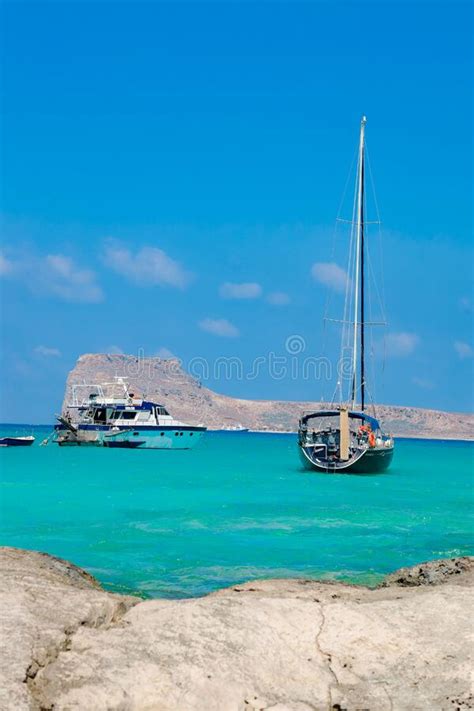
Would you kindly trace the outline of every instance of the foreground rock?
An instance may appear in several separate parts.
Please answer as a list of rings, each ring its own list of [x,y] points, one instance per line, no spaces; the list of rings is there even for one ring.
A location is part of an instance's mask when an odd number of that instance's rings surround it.
[[[268,580],[237,586],[200,599],[147,601],[105,593],[89,575],[65,562],[39,553],[0,548],[2,629],[3,635],[1,710],[155,711],[297,711],[322,710],[419,711],[474,708],[468,680],[471,668],[473,559],[466,558],[425,564],[393,574],[377,589],[301,580]]]
[[[2,637],[0,663],[0,709],[39,709],[29,690],[29,682],[35,678],[39,670],[46,668],[57,658],[61,651],[68,648],[71,639],[80,626],[96,626],[103,629],[108,625],[117,621],[138,600],[104,592],[94,578],[72,564],[44,554],[8,548],[0,548],[0,633]]]

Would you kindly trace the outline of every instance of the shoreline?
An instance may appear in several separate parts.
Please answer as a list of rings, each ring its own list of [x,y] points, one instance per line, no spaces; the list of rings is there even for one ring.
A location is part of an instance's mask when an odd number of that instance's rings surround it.
[[[474,557],[443,559],[396,570],[374,588],[337,582],[302,579],[255,580],[219,590],[204,597],[174,600],[146,599],[106,592],[90,574],[66,561],[43,553],[0,547],[0,600],[4,621],[4,658],[0,667],[0,706],[3,711],[39,711],[45,709],[87,711],[148,711],[153,707],[165,711],[234,711],[307,711],[311,709],[362,708],[372,711],[414,708],[470,708],[469,656],[470,602],[474,585]]]
[[[444,442],[461,442],[470,443],[474,442],[474,434],[470,437],[441,436],[417,433],[415,434],[405,434],[401,435],[393,434],[394,440],[411,440]],[[281,434],[298,436],[297,430],[260,429],[253,429],[249,428],[246,432],[233,431],[231,430],[227,431],[220,428],[207,428],[207,433],[216,434],[234,435],[249,434]],[[54,425],[42,424],[18,423],[0,423],[0,427],[36,428],[53,429]]]
[[[449,436],[442,437],[419,434],[405,434],[401,435],[393,434],[394,440],[411,440],[449,442],[464,442],[469,443],[474,442],[474,435],[470,438],[461,438]],[[297,436],[298,432],[289,430],[263,429],[248,429],[247,434],[281,434]],[[207,433],[232,434],[245,434],[245,432],[241,432],[225,431],[217,428],[213,429],[208,428]]]

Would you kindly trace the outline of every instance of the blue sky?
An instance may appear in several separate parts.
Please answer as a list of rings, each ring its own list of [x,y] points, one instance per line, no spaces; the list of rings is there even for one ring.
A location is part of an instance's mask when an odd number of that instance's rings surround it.
[[[231,395],[256,398],[315,399],[331,396],[333,384],[297,375],[274,379],[265,366],[257,378],[218,378],[211,368],[217,357],[239,357],[247,374],[255,358],[288,354],[284,343],[294,334],[305,340],[304,355],[335,357],[335,335],[324,330],[322,322],[328,290],[324,282],[344,265],[345,236],[340,232],[333,252],[334,224],[358,138],[359,116],[368,114],[367,144],[383,225],[384,286],[388,321],[385,367],[379,375],[376,394],[382,402],[466,411],[472,408],[472,125],[471,21],[469,3],[210,2],[104,2],[7,2],[2,5],[2,248],[2,421],[49,421],[60,406],[66,374],[81,353],[111,350],[150,355],[171,352],[187,363],[204,358],[212,364],[204,384]],[[342,304],[333,278],[332,314],[337,316]],[[374,352],[382,355],[381,334],[375,334]]]

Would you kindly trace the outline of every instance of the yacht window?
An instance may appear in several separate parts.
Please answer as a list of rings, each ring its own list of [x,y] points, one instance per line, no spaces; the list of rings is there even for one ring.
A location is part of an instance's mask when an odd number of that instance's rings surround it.
[[[158,416],[161,415],[165,416],[169,416],[169,414],[167,410],[163,407],[160,406],[155,408],[157,417]]]
[[[122,418],[120,419],[126,420],[130,420],[135,419],[136,413],[137,412],[123,411],[122,414]]]
[[[94,422],[97,423],[105,423],[106,419],[106,409],[104,408],[99,408],[95,410],[94,415]]]

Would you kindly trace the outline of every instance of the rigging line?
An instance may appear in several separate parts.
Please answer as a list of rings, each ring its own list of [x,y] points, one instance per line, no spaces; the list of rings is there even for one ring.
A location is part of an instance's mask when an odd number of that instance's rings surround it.
[[[357,149],[355,149],[353,154],[349,171],[347,175],[345,184],[342,197],[339,206],[337,213],[337,219],[339,219],[347,191],[350,180],[353,173],[354,164],[358,153]]]
[[[337,392],[340,386],[340,382],[338,381],[334,389],[333,395],[331,399],[331,407],[333,406],[336,400],[337,394]]]
[[[357,148],[357,162],[354,186],[354,195],[352,207],[351,242],[350,247],[348,273],[348,279],[346,286],[349,295],[348,304],[348,311],[345,316],[345,320],[349,320],[347,315],[353,312],[354,307],[356,270],[358,255],[358,242],[357,244],[358,232],[357,215],[359,190],[358,183],[359,177],[360,145]],[[352,352],[353,349],[352,330],[348,325],[346,329],[346,349]],[[351,382],[348,383],[349,388],[347,397],[350,399],[350,394]]]
[[[369,249],[367,252],[367,260],[370,274],[372,278],[372,284],[374,289],[376,293],[377,298],[381,311],[381,317],[384,322],[386,322],[385,306],[380,292],[378,286],[375,271]]]
[[[375,387],[374,359],[373,358],[373,336],[372,329],[368,329],[369,362],[367,370],[368,370],[369,374],[365,379],[365,385],[367,386],[369,382]],[[368,306],[369,323],[373,321],[373,284],[370,275],[370,269],[367,277],[366,282],[367,298],[366,302]],[[371,234],[369,230],[366,230],[365,237],[366,237],[365,241],[366,251],[365,249],[366,259],[370,251],[369,249],[371,238]],[[365,196],[366,204],[366,214],[368,214],[367,201],[368,203],[368,195]]]
[[[370,359],[370,371],[371,383],[373,390],[373,397],[375,401],[376,395],[376,388],[377,384],[376,379],[375,363],[374,352],[374,343],[373,330],[369,328],[369,337]],[[369,278],[369,313],[372,320],[372,311],[373,307],[372,298],[372,284]]]
[[[377,300],[380,308],[383,320],[387,321],[385,300],[384,265],[384,253],[382,243],[382,234],[380,213],[370,159],[369,151],[367,149],[367,160],[370,184],[372,194],[378,223],[377,236],[380,272],[380,289],[379,286],[379,281],[376,277],[374,263],[372,257],[372,251],[368,250],[367,255],[368,257],[369,271],[371,275],[371,284],[376,293]],[[386,340],[384,333],[383,342],[383,354],[382,365],[380,371],[380,388],[377,388],[375,361],[374,355],[372,353],[372,379],[374,390],[374,397],[376,393],[375,390],[383,393],[384,386],[386,348]],[[373,334],[371,334],[371,347],[373,352],[375,348]]]
[[[336,240],[337,234],[337,225],[343,204],[344,204],[345,199],[349,182],[352,174],[354,163],[357,152],[355,151],[352,158],[350,167],[346,179],[341,199],[338,208],[336,215],[336,220],[334,225],[333,234],[333,238],[331,252],[331,258],[334,262]],[[328,288],[328,297],[326,305],[327,309],[329,306],[328,302],[330,295],[330,291]]]
[[[350,237],[350,243],[347,264],[346,282],[344,306],[344,324],[341,333],[340,362],[339,361],[338,375],[341,379],[339,382],[339,397],[341,404],[344,398],[343,387],[343,378],[344,358],[350,342],[350,329],[347,323],[348,319],[348,314],[351,311],[353,302],[353,293],[352,286],[354,275],[357,246],[355,235],[356,235],[356,225],[355,223],[356,211],[357,189],[354,193]],[[357,156],[356,186],[359,171],[360,151],[360,145],[353,154],[351,169],[346,182],[344,193],[344,198],[346,193],[349,180],[353,173],[354,164]],[[347,401],[350,399],[351,380],[349,379],[348,386]],[[340,215],[342,202],[337,219],[340,220]]]
[[[354,154],[349,171],[347,175],[342,197],[338,208],[336,222],[335,220],[333,231],[331,251],[331,261],[335,262],[336,245],[338,234],[338,220],[345,198],[353,167],[355,154]],[[322,352],[323,358],[326,354],[327,342],[328,338],[327,325],[326,321],[331,307],[333,296],[332,290],[328,287],[326,291],[326,295],[324,311],[322,347]]]
[[[367,282],[368,290],[368,296],[369,318],[370,322],[375,322],[374,307],[374,302],[373,293],[377,288],[374,272],[371,259],[372,231],[367,229],[366,237],[366,254],[369,270]],[[371,386],[373,389],[373,395],[371,389],[367,388],[369,391],[369,396],[372,400],[372,406],[374,403],[376,384],[376,378],[374,352],[374,339],[371,327],[369,330],[369,346],[370,368],[370,378]],[[368,193],[366,198],[368,203]],[[383,308],[382,310],[382,319],[383,317]]]
[[[374,292],[382,313],[382,318],[385,319],[384,306],[381,301],[371,255],[371,248],[373,240],[373,232],[368,233],[366,256],[369,266],[369,278],[367,281],[369,296],[368,302],[369,304],[369,316],[371,322],[375,322],[374,305]],[[370,365],[370,380],[372,389],[371,392],[372,403],[375,409],[375,403],[377,399],[377,377],[375,356],[376,344],[372,329],[369,329]],[[384,320],[381,325],[387,325]]]
[[[353,292],[352,285],[354,277],[355,262],[356,256],[356,228],[355,221],[357,206],[357,179],[356,182],[356,189],[354,190],[349,251],[347,263],[347,273],[344,308],[344,321],[348,322],[348,314],[351,313],[353,306]],[[340,354],[341,362],[341,366],[346,352],[350,353],[350,340],[351,332],[349,326],[345,325],[342,330],[341,339],[341,350]],[[348,389],[347,396],[347,402],[350,398],[351,379],[349,379],[347,385]],[[341,384],[341,398],[343,392]],[[356,153],[358,156],[359,148]]]
[[[371,283],[373,288],[375,290],[377,299],[380,307],[382,318],[386,322],[385,307],[384,300],[380,291],[378,287],[378,283],[372,258],[371,253],[371,249],[369,249],[369,241],[368,239],[366,253],[370,276],[372,277],[372,283],[369,277],[369,283]],[[379,226],[378,235],[378,243],[380,249],[381,243],[381,232]]]
[[[340,335],[339,358],[338,366],[342,365],[345,356],[346,342],[346,327],[345,323],[348,313],[348,307],[350,291],[351,271],[352,245],[353,238],[351,229],[349,241],[349,247],[347,261],[346,282],[345,286],[344,303],[343,315],[344,317]],[[341,401],[342,399],[342,390],[341,393]]]
[[[384,395],[385,391],[385,370],[386,348],[386,341],[385,332],[384,334],[382,343],[383,345],[383,356],[382,360],[381,377],[381,390],[383,399],[385,399]]]
[[[376,405],[375,400],[370,391],[369,389],[369,397],[372,409],[373,415],[377,420],[377,418]]]
[[[364,225],[382,224],[381,223],[381,222],[377,220],[373,220],[369,221],[364,220]],[[354,222],[352,220],[337,218],[337,222],[351,224]]]
[[[354,285],[355,262],[356,242],[354,230],[351,236],[350,255],[350,263],[348,269],[348,278],[347,287],[348,291],[347,298],[347,310],[344,316],[345,323],[344,330],[344,346],[347,357],[349,357],[352,364],[352,359],[353,345],[351,338],[352,333],[352,329],[349,323],[352,318],[354,296],[353,283]],[[350,391],[352,378],[350,374],[347,380],[347,400],[350,401]],[[352,373],[352,366],[351,367],[349,372]]]
[[[371,167],[370,158],[367,141],[365,143],[366,152],[366,156],[368,168],[370,182],[373,195],[377,219],[377,223],[381,223],[380,214],[375,188],[375,184],[373,179],[373,175]]]
[[[329,314],[329,311],[332,301],[333,296],[332,291],[328,285],[326,291],[326,295],[324,311],[324,322]],[[335,249],[337,234],[337,223],[334,225],[331,252],[331,261],[334,262]],[[326,327],[324,323],[323,330],[323,356],[325,355],[326,345]]]
[[[380,282],[381,280],[380,296],[379,296],[383,313],[387,312],[386,311],[385,288],[384,254],[382,246],[382,234],[380,213],[373,174],[371,166],[369,151],[367,149],[366,153],[371,189],[373,195],[376,214],[379,226],[378,233],[379,258],[380,262]]]
[[[363,311],[363,254],[360,253],[363,251],[363,210],[364,188],[364,138],[366,118],[363,116],[361,121],[359,139],[359,154],[357,180],[357,229],[356,252],[355,275],[354,304],[354,322],[357,322],[359,307],[359,296],[361,303],[361,308]],[[352,407],[354,407],[355,400],[358,354],[358,339],[359,333],[356,325],[354,326],[353,341],[353,360]],[[363,327],[361,327],[361,347],[360,351],[361,361],[361,373],[363,365]],[[360,284],[362,285],[361,291],[359,295]]]
[[[329,322],[339,323],[354,326],[354,324],[361,326],[361,321],[354,322],[353,320],[349,320],[345,321],[341,319],[326,318],[325,320]],[[384,321],[380,321],[364,320],[365,325],[370,326],[385,326],[388,324]]]
[[[382,231],[380,221],[380,214],[371,164],[369,152],[367,150],[367,160],[369,172],[369,176],[376,212],[377,219],[379,220],[378,235],[378,241],[380,268],[380,290],[379,290],[377,281],[374,279],[378,294],[379,301],[384,319],[387,320],[386,310],[385,287],[384,252],[382,242]],[[387,346],[386,336],[384,332],[383,339],[383,355],[381,369],[381,387],[378,391],[385,392],[385,374]],[[373,271],[372,265],[370,260],[370,267]]]
[[[334,263],[335,257],[336,245],[338,233],[338,222],[345,200],[349,183],[352,175],[355,159],[357,155],[357,151],[354,151],[349,170],[347,174],[342,196],[338,207],[336,221],[334,227],[331,254],[331,259]],[[333,294],[329,287],[327,290],[325,308],[324,314],[325,318],[329,315],[329,310],[332,302]],[[326,350],[327,338],[326,323],[323,329],[323,355],[325,355]]]
[[[374,338],[373,330],[369,328],[370,348],[370,354],[371,376],[371,383],[373,390],[373,398],[375,402],[376,396],[377,384],[375,363]],[[372,318],[372,310],[373,306],[371,298],[370,308],[371,314]]]

